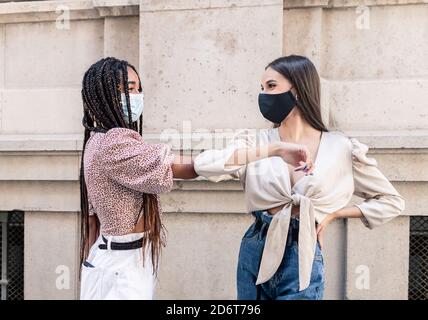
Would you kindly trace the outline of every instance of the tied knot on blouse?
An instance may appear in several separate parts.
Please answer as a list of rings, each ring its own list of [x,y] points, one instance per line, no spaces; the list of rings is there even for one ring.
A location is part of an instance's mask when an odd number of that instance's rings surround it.
[[[316,223],[322,223],[326,216],[347,206],[354,195],[364,199],[363,203],[355,204],[363,214],[361,220],[365,226],[371,229],[387,222],[400,214],[404,209],[404,199],[377,167],[376,159],[367,157],[368,147],[354,138],[349,138],[340,132],[323,132],[318,150],[313,176],[303,176],[291,187],[289,166],[281,157],[272,157],[252,162],[246,165],[225,165],[237,149],[253,147],[281,141],[278,128],[258,130],[246,129],[238,132],[224,150],[207,150],[199,154],[194,160],[195,172],[213,182],[238,178],[243,186],[247,211],[251,212],[283,206],[272,218],[267,234],[256,284],[264,283],[274,275],[280,265],[284,255],[290,220],[293,206],[299,206],[298,260],[299,268],[299,289],[303,290],[309,286],[317,239],[316,230]]]
[[[247,179],[251,174],[251,182],[247,185],[245,196],[248,211],[252,212],[262,210],[283,206],[281,210],[272,216],[272,220],[268,229],[265,245],[262,256],[256,284],[261,284],[269,280],[275,273],[282,261],[286,247],[287,238],[292,211],[293,206],[299,206],[299,239],[298,246],[299,280],[299,285],[301,289],[305,288],[309,286],[313,260],[314,260],[317,239],[316,235],[314,206],[309,196],[292,189],[290,185],[289,175],[287,166],[280,157],[273,159],[263,159],[247,166]],[[276,178],[267,183],[266,175]],[[256,172],[263,172],[266,174],[255,174],[250,172],[254,170]],[[261,188],[253,188],[249,187],[250,184],[253,186],[257,185]],[[259,191],[263,188],[263,192]]]
[[[292,194],[290,199],[280,211],[273,216],[267,235],[265,246],[268,249],[263,251],[259,272],[256,284],[260,284],[269,280],[275,273],[281,264],[286,247],[287,238],[292,209],[293,206],[300,206],[298,244],[299,282],[300,291],[309,286],[313,260],[315,255],[316,245],[317,240],[316,231],[315,217],[313,209],[313,204],[309,198],[299,194]]]
[[[302,200],[303,202],[303,196],[302,196],[298,194],[294,194],[292,195],[291,196],[291,201],[294,206],[299,206],[301,202]]]

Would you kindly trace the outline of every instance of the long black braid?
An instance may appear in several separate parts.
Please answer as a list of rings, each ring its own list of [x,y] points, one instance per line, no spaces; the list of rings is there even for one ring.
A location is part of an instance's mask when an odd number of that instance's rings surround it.
[[[91,66],[84,75],[82,86],[83,116],[82,123],[85,129],[81,160],[80,177],[81,209],[81,264],[86,259],[89,249],[89,208],[87,190],[84,175],[84,156],[86,144],[90,137],[91,131],[105,133],[110,129],[118,127],[127,128],[136,131],[142,136],[143,116],[141,115],[138,121],[132,123],[132,117],[128,86],[128,67],[133,69],[138,76],[138,73],[134,66],[123,60],[119,60],[115,58],[109,57],[100,60]],[[164,228],[161,222],[156,195],[143,193],[143,206],[139,212],[143,211],[144,225],[149,236],[144,238],[143,254],[147,245],[151,245],[152,260],[154,273],[156,273],[162,244],[163,244],[162,235]],[[125,114],[122,108],[120,86],[124,90],[128,112],[128,121],[125,121]],[[96,217],[98,232],[99,230],[99,221]],[[142,92],[141,85],[138,91]]]

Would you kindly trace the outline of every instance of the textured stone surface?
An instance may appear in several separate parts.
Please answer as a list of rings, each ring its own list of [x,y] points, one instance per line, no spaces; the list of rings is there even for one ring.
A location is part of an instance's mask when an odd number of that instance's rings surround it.
[[[78,299],[78,273],[77,273],[79,262],[79,242],[78,229],[79,225],[79,213],[47,212],[39,212],[35,213],[26,213],[24,223],[25,227],[24,244],[25,251],[24,256],[24,299],[46,299],[51,300],[60,299]]]
[[[128,60],[140,70],[145,91],[145,138],[152,143],[165,136],[165,129],[184,130],[189,123],[191,131],[197,131],[193,145],[180,144],[180,139],[166,139],[176,152],[182,148],[195,154],[210,146],[215,129],[260,128],[271,126],[260,115],[257,104],[260,77],[267,62],[283,54],[304,54],[313,60],[322,78],[322,117],[331,128],[341,130],[369,145],[371,155],[377,159],[380,168],[406,199],[406,210],[403,216],[375,230],[367,230],[359,220],[337,221],[329,226],[324,249],[326,276],[325,299],[407,299],[409,220],[410,215],[428,215],[428,179],[426,167],[428,162],[427,52],[428,6],[423,0],[365,0],[366,7],[359,7],[360,1],[231,0],[169,1],[141,0],[128,0],[62,1],[0,3],[0,211],[19,209],[25,210],[25,297],[29,299],[54,298],[74,299],[78,297],[77,269],[78,265],[79,157],[82,139],[80,86],[84,71],[99,58],[109,55]],[[245,213],[243,193],[237,181],[214,184],[199,179],[194,181],[176,181],[173,192],[161,196],[170,240],[163,257],[157,296],[161,299],[234,299],[236,295],[235,278],[240,238],[253,219]],[[68,290],[57,290],[57,266],[69,266],[71,283]],[[61,4],[70,9],[70,29],[57,29],[58,8]],[[370,271],[370,289],[361,289],[361,273]],[[361,28],[362,11],[370,16],[368,28]],[[226,140],[216,136],[219,148]]]

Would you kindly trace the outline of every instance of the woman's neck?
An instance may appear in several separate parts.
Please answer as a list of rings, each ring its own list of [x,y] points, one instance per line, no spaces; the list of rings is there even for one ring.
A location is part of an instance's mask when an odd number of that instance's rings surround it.
[[[287,118],[281,123],[278,129],[280,134],[281,139],[291,143],[298,143],[315,134],[320,131],[315,129],[305,120],[301,114],[300,110],[298,108],[294,108]]]

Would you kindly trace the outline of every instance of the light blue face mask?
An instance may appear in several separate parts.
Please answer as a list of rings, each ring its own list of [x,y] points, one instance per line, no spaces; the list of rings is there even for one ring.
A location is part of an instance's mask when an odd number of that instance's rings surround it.
[[[143,111],[144,105],[144,96],[141,92],[141,94],[129,94],[131,112],[132,122],[134,122],[138,120]],[[124,93],[122,93],[121,96],[122,105],[125,116],[125,120],[128,124],[128,112],[126,100],[126,97]]]

